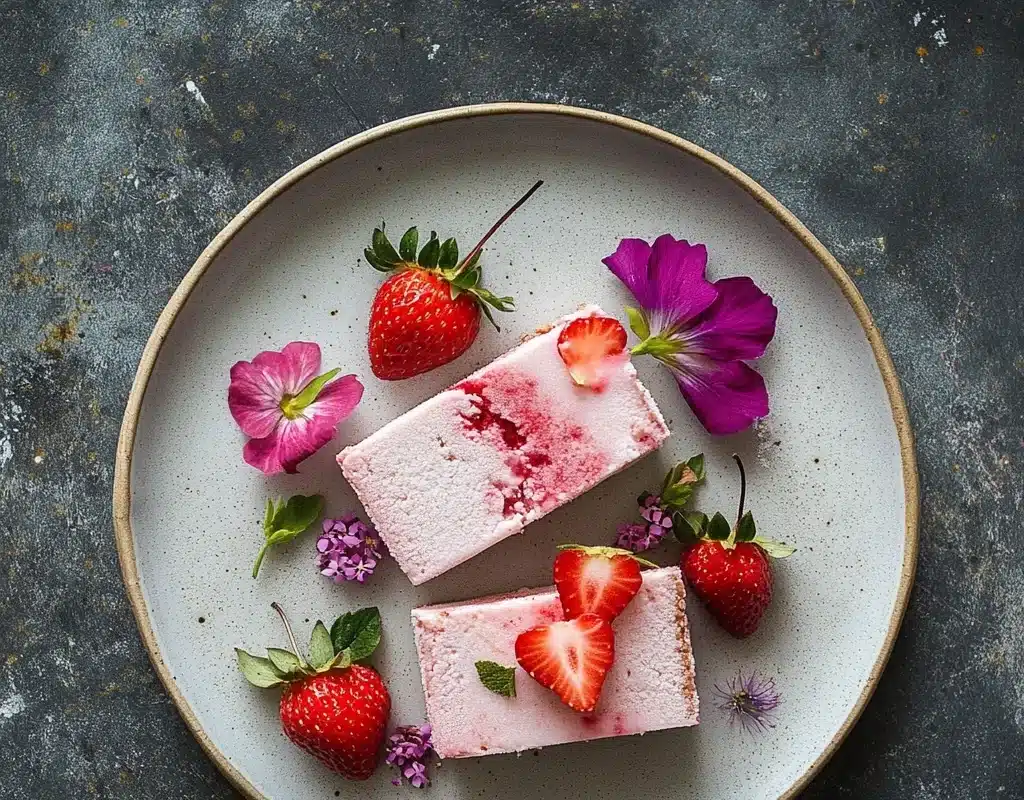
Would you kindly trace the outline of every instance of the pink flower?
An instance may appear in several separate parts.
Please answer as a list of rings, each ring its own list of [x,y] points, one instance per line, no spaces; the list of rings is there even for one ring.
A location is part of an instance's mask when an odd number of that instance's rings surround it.
[[[335,369],[318,376],[321,363],[321,352],[317,343],[291,342],[281,352],[264,351],[250,362],[238,361],[231,369],[228,403],[232,416],[249,440],[243,448],[244,461],[269,475],[282,472],[295,473],[297,465],[332,440],[337,425],[351,414],[362,398],[363,386],[354,375],[347,375],[332,381],[340,370]]]
[[[688,405],[709,432],[718,435],[734,434],[747,428],[757,419],[768,415],[769,401],[763,378],[745,362],[760,357],[775,334],[777,311],[771,298],[746,277],[727,278],[711,283],[706,279],[707,251],[703,244],[693,245],[664,233],[652,245],[640,239],[622,239],[615,253],[602,260],[631,291],[642,309],[627,309],[632,329],[642,341],[631,350],[632,355],[649,354],[670,368]]]

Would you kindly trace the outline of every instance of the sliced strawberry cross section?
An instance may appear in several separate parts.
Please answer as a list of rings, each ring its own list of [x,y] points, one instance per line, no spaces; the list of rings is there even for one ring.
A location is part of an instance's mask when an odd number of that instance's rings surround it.
[[[565,704],[577,711],[589,712],[594,710],[607,674],[614,661],[614,635],[610,624],[598,615],[587,613],[575,619],[533,628],[519,635],[515,644],[516,658],[521,667],[534,679],[557,694]]]
[[[626,353],[627,334],[623,326],[614,318],[599,316],[577,318],[567,324],[560,333],[557,346],[560,355],[576,385],[601,390],[607,385],[611,372],[629,357]]]
[[[609,547],[586,547],[575,545],[565,545],[554,561],[554,579],[566,619],[572,619],[587,613],[593,613],[610,622],[622,612],[638,592],[642,585],[641,564],[652,566],[649,562],[641,560],[628,551]]]

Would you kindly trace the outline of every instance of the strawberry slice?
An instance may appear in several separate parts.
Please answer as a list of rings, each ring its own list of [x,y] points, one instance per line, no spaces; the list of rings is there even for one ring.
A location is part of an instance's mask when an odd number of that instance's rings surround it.
[[[575,619],[533,628],[519,635],[515,644],[517,662],[534,679],[557,694],[565,704],[577,711],[589,712],[594,710],[607,674],[614,661],[614,635],[610,624],[596,614],[585,614]]]
[[[575,319],[566,325],[560,333],[557,346],[559,354],[566,365],[575,385],[601,390],[606,386],[611,372],[628,357],[625,352],[627,337],[626,331],[618,321],[609,317],[592,316]]]
[[[642,582],[640,568],[641,564],[652,566],[649,562],[639,559],[629,551],[608,547],[585,547],[574,545],[564,545],[554,562],[554,579],[566,619],[573,619],[588,613],[593,613],[610,622],[623,611],[640,589]]]

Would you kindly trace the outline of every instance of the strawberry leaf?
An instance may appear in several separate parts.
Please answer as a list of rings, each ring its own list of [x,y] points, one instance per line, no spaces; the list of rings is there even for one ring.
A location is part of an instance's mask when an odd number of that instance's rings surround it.
[[[418,242],[418,230],[415,226],[408,229],[402,237],[399,246],[399,252],[402,260],[408,262],[415,262],[416,258]]]
[[[383,262],[375,255],[371,249],[367,248],[364,251],[364,256],[369,264],[376,270],[384,272],[389,272],[393,268]]]
[[[743,515],[738,522],[736,536],[736,541],[743,542],[749,542],[754,540],[756,536],[756,526],[751,511],[747,510]]]
[[[489,690],[505,697],[516,697],[515,674],[515,667],[507,667],[492,661],[476,661],[475,666],[481,683]]]
[[[440,246],[438,263],[437,266],[443,269],[447,269],[454,268],[458,262],[458,246],[455,238],[448,238]]]
[[[331,637],[336,654],[348,651],[351,661],[355,662],[369,657],[379,645],[381,638],[381,621],[379,611],[375,606],[347,613],[336,620],[331,629]]]
[[[731,527],[728,521],[720,512],[716,512],[709,522],[706,529],[706,537],[712,540],[721,541],[727,540],[731,534]]]
[[[430,238],[420,251],[418,259],[418,265],[429,268],[433,268],[437,266],[440,253],[440,243],[437,237],[436,231],[431,231]]]
[[[273,667],[280,673],[287,676],[297,675],[303,672],[303,663],[298,656],[290,651],[278,648],[268,648],[267,651],[268,658]]]
[[[274,669],[269,659],[260,657],[254,656],[239,648],[235,648],[238,665],[245,678],[253,685],[260,688],[268,688],[280,685],[284,682]]]
[[[385,234],[382,228],[375,228],[372,237],[373,251],[380,261],[391,266],[402,259]]]
[[[465,264],[463,268],[465,270],[473,270],[477,268],[480,259],[482,254],[482,250],[476,250],[472,256]]]
[[[309,659],[312,666],[318,670],[334,659],[335,653],[331,637],[323,622],[318,620],[312,632],[309,648]]]

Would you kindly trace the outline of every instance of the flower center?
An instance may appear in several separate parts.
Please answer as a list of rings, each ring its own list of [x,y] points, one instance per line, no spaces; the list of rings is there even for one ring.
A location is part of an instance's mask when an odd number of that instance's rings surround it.
[[[293,420],[301,416],[304,409],[314,402],[327,383],[337,375],[340,369],[334,369],[311,380],[297,395],[285,394],[278,405],[286,419]]]

